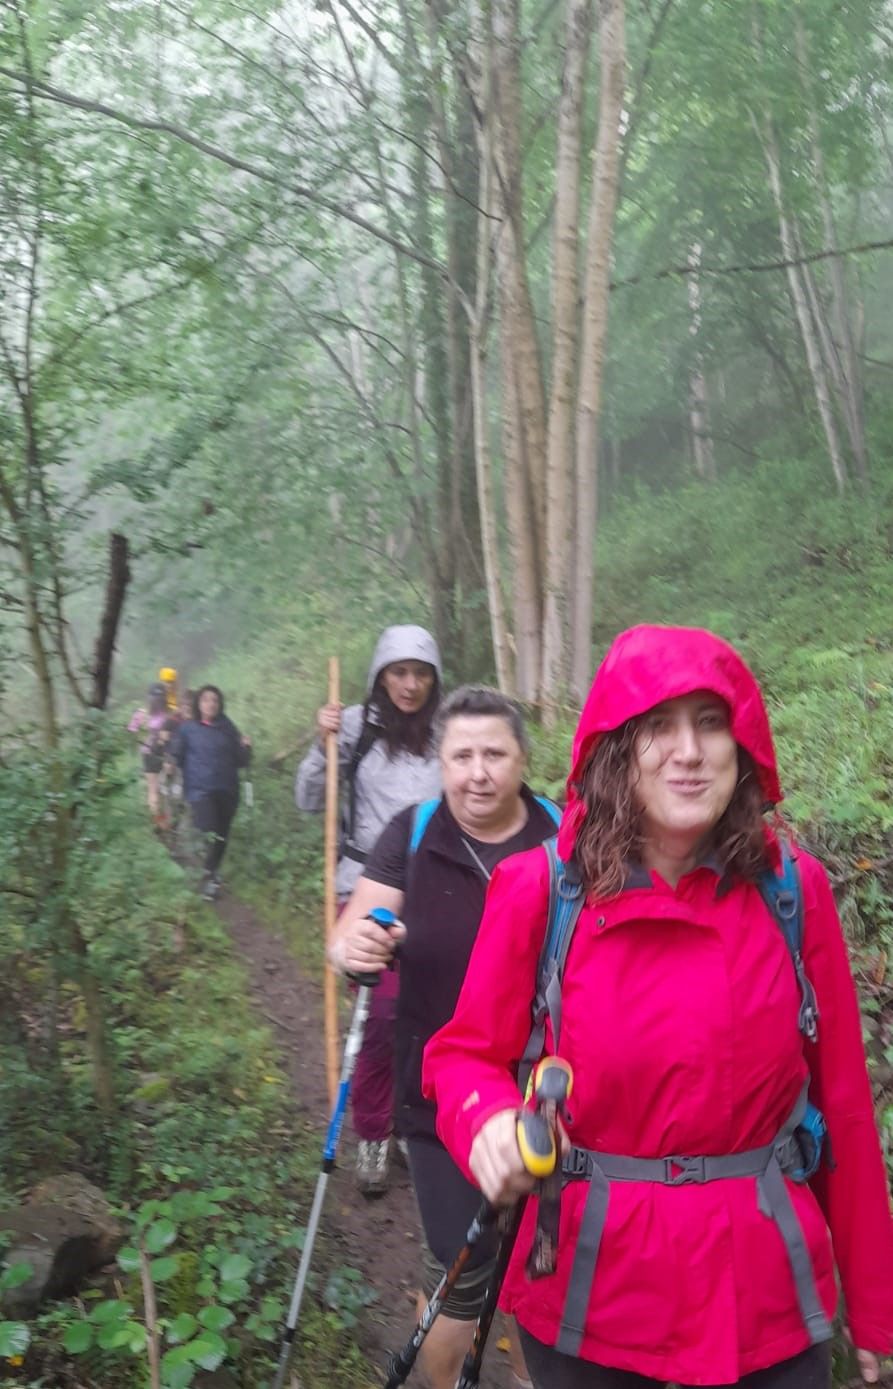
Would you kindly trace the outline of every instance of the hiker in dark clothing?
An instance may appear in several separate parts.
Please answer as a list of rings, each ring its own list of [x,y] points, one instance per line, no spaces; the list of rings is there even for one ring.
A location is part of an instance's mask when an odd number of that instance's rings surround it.
[[[182,768],[184,797],[191,808],[195,827],[210,837],[204,868],[203,896],[211,900],[218,894],[220,885],[219,868],[227,846],[231,825],[239,803],[239,770],[249,764],[251,757],[250,739],[242,735],[224,712],[223,694],[215,685],[205,685],[198,690],[195,699],[195,717],[182,725],[175,738],[171,753],[173,759]]]

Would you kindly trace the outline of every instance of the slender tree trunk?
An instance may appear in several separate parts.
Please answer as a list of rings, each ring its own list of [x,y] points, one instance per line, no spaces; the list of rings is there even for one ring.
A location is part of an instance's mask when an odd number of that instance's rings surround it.
[[[792,301],[805,352],[834,477],[839,492],[844,493],[847,485],[847,470],[834,417],[829,383],[802,278],[797,265],[789,264],[786,272]],[[760,119],[751,111],[751,121],[763,151],[779,224],[779,233],[784,259],[792,263],[796,258],[795,239],[785,206],[781,177],[781,166],[777,138],[772,118],[766,114]]]
[[[491,259],[492,214],[495,207],[494,187],[493,122],[491,107],[492,32],[484,14],[476,10],[474,19],[477,35],[474,41],[474,61],[477,74],[477,101],[484,118],[478,132],[479,150],[479,181],[478,204],[481,210],[477,226],[476,291],[474,305],[465,305],[470,318],[469,334],[470,374],[473,407],[473,429],[476,479],[488,608],[497,681],[504,693],[515,693],[514,668],[506,618],[499,559],[500,550],[495,507],[486,392],[486,331]]]
[[[528,279],[523,221],[523,192],[521,138],[521,108],[519,65],[519,0],[492,0],[494,70],[493,97],[496,120],[496,166],[503,219],[497,257],[504,344],[510,347],[517,398],[519,464],[528,477],[529,513],[525,522],[531,537],[516,538],[525,551],[532,542],[536,574],[536,593],[541,594],[545,554],[545,493],[546,415],[540,350]],[[539,651],[542,611],[537,620],[536,648],[523,660],[534,672],[530,685],[519,687],[523,699],[536,700],[541,666]]]
[[[598,138],[594,154],[593,183],[591,195],[583,308],[579,390],[576,417],[576,516],[574,620],[572,651],[572,692],[581,703],[591,678],[591,661],[595,533],[597,521],[598,437],[609,301],[609,276],[618,185],[621,122],[625,84],[626,58],[624,0],[599,0],[600,93]]]
[[[567,0],[565,58],[558,122],[552,285],[553,319],[552,377],[548,422],[546,474],[546,515],[541,694],[545,722],[553,725],[561,697],[566,693],[569,674],[568,649],[569,623],[568,594],[572,555],[571,497],[573,485],[573,426],[579,329],[579,239],[582,120],[584,86],[591,36],[592,0]]]
[[[503,465],[503,480],[512,584],[517,694],[526,702],[532,703],[536,700],[540,671],[541,630],[541,595],[531,519],[533,510],[529,476],[524,464],[524,444],[516,365],[512,350],[510,316],[503,315],[500,323],[502,336],[501,353]]]
[[[128,542],[126,536],[114,532],[110,537],[109,558],[109,570],[104,608],[96,644],[93,671],[93,691],[91,701],[93,707],[103,710],[106,706],[110,687],[112,664],[116,640],[127,587],[131,577],[128,560],[129,556]]]
[[[828,263],[831,292],[831,322],[842,382],[841,402],[857,475],[864,484],[868,478],[868,459],[865,429],[863,376],[854,335],[843,261],[835,255]],[[836,251],[839,244],[827,177],[808,38],[801,14],[795,5],[793,9],[796,52],[801,83],[806,101],[812,155],[825,247]]]
[[[702,318],[701,291],[699,271],[702,257],[701,243],[694,243],[689,252],[688,263],[694,272],[687,279],[688,302],[690,315],[689,332],[692,342],[692,356],[689,368],[689,418],[695,471],[700,478],[713,482],[716,477],[715,455],[711,430],[709,397],[704,368],[701,344]]]

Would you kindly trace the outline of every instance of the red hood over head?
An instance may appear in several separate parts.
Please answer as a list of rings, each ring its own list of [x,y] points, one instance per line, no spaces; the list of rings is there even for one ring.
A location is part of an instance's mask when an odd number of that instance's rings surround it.
[[[721,697],[730,708],[732,736],[754,759],[766,802],[774,804],[782,799],[770,726],[757,680],[737,652],[725,641],[704,629],[642,625],[623,632],[615,639],[599,668],[581,714],[574,740],[566,806],[559,833],[558,850],[565,861],[571,856],[584,809],[575,789],[601,737],[661,702],[705,689]]]

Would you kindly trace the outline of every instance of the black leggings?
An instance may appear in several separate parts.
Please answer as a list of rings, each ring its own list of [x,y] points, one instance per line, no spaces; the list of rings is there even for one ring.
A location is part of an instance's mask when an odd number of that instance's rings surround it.
[[[543,1344],[521,1328],[521,1341],[529,1373],[536,1389],[657,1389],[663,1382],[627,1371],[609,1368],[562,1354]],[[737,1382],[741,1389],[814,1389],[831,1389],[831,1343],[827,1342],[812,1347],[800,1355],[759,1371],[746,1375]]]
[[[466,1233],[481,1204],[481,1194],[463,1175],[439,1140],[433,1138],[412,1138],[408,1141],[410,1170],[424,1233],[422,1252],[422,1283],[426,1298],[432,1295],[444,1272],[464,1244]],[[444,1313],[452,1319],[474,1321],[477,1317],[494,1264],[499,1237],[495,1230],[490,1230],[479,1242],[444,1305]]]
[[[210,836],[205,861],[205,872],[212,874],[217,871],[225,853],[232,822],[238,806],[238,793],[227,791],[208,792],[192,804],[193,821],[197,829]]]

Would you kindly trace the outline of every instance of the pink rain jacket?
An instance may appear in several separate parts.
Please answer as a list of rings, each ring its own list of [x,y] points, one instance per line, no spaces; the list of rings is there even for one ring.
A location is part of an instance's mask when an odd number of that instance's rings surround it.
[[[824,1167],[807,1187],[787,1182],[813,1263],[819,1294],[829,1317],[837,1306],[836,1263],[854,1343],[883,1354],[893,1349],[893,1224],[865,1064],[858,1007],[836,909],[824,870],[813,857],[799,852],[805,910],[804,960],[821,1008],[817,1043],[806,1042],[798,1029],[799,993],[787,944],[755,886],[741,882],[720,896],[714,867],[699,866],[672,888],[653,873],[652,884],[583,906],[564,975],[560,1052],[574,1068],[570,1137],[579,1146],[638,1157],[732,1154],[770,1143],[791,1111],[808,1073],[811,1098],[826,1115],[836,1168]],[[686,1385],[734,1383],[743,1375],[794,1356],[809,1345],[779,1228],[758,1209],[755,1177],[673,1187],[647,1182],[613,1182],[581,1348],[581,1358]],[[473,1138],[490,1116],[520,1103],[513,1072],[531,1031],[531,1002],[547,916],[549,868],[539,848],[505,861],[494,873],[479,934],[454,1018],[427,1044],[423,1087],[438,1104],[438,1133],[466,1173]],[[576,786],[600,735],[668,698],[706,688],[727,701],[734,738],[756,761],[767,802],[781,799],[770,730],[756,680],[731,647],[703,630],[639,627],[618,637],[598,673],[578,726],[559,845],[565,860],[572,851],[582,812]],[[534,1337],[551,1346],[557,1338],[588,1183],[574,1180],[562,1192],[560,1257],[555,1275],[530,1283],[523,1272],[536,1218],[535,1201],[530,1200],[504,1288],[503,1304]]]

